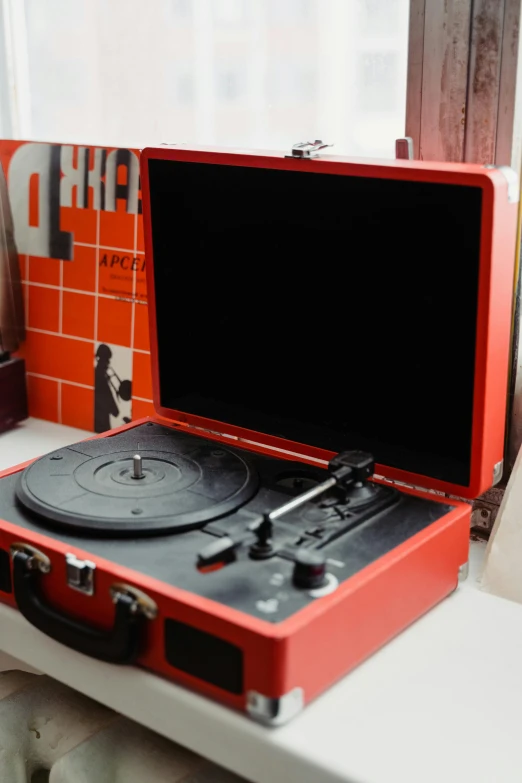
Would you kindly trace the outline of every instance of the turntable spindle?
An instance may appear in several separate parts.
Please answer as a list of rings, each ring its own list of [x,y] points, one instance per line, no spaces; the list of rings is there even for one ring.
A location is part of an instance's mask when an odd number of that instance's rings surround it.
[[[132,478],[137,479],[141,479],[144,477],[142,465],[142,458],[139,454],[135,454],[133,458],[133,474]]]

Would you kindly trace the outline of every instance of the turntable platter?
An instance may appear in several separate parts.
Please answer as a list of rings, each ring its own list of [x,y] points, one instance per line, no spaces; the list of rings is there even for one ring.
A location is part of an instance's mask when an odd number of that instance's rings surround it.
[[[249,500],[257,492],[258,480],[256,471],[244,458],[220,444],[172,433],[169,437],[142,439],[134,444],[111,438],[103,439],[103,450],[98,440],[87,441],[49,454],[30,465],[21,475],[17,490],[18,499],[23,505],[49,522],[79,531],[115,535],[144,534],[183,531],[202,526],[209,521],[230,513]]]

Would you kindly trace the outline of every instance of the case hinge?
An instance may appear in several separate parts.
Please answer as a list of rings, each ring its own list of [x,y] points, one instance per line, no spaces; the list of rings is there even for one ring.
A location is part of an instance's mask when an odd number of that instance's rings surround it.
[[[390,479],[385,476],[374,474],[373,478],[376,478],[394,486],[400,487],[404,487],[410,489],[436,495],[442,497],[448,497],[444,492],[437,490],[431,489],[415,484],[415,485],[400,481]]]

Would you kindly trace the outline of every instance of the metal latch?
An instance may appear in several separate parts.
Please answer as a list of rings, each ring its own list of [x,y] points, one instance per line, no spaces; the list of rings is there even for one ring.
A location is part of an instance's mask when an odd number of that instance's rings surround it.
[[[96,568],[96,564],[88,560],[81,560],[71,553],[66,553],[66,565],[67,585],[73,589],[91,596],[94,594],[94,573]]]
[[[303,142],[297,143],[292,146],[291,154],[286,156],[295,158],[306,159],[317,157],[320,151],[334,145],[326,143],[321,140],[316,140],[312,142]]]

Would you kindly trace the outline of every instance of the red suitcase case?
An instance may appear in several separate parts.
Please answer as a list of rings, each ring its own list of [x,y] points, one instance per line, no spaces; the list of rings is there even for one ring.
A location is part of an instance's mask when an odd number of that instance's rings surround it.
[[[470,505],[452,498],[474,498],[499,480],[502,468],[518,195],[513,172],[502,168],[411,161],[369,162],[310,155],[299,145],[288,154],[166,147],[144,150],[141,161],[154,396],[157,415],[2,473],[0,488],[0,600],[20,610],[37,628],[75,649],[116,664],[133,662],[270,724],[281,723],[455,589],[468,555]],[[331,488],[311,498],[325,480]],[[280,517],[273,511],[283,505],[288,513]]]

